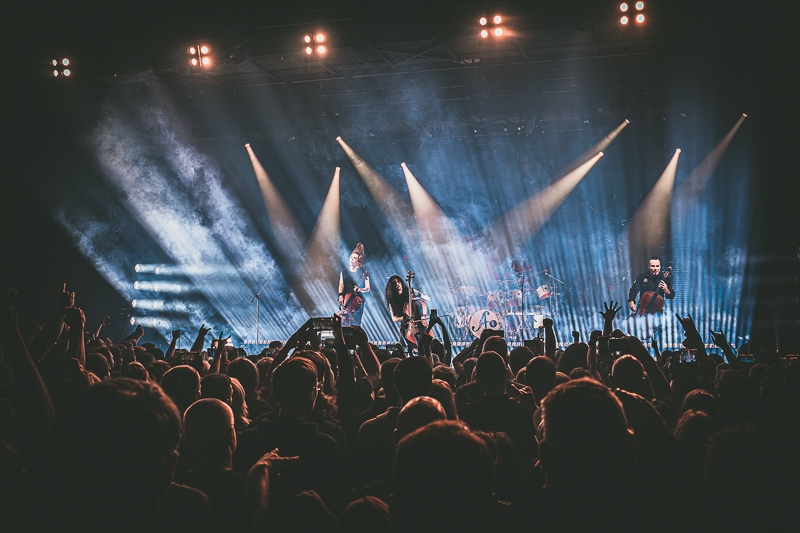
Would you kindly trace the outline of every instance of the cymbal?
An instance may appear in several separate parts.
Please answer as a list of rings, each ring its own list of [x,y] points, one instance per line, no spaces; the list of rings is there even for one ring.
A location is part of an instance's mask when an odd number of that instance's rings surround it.
[[[462,286],[455,289],[455,292],[458,292],[466,296],[483,296],[484,294],[480,288],[472,286]]]

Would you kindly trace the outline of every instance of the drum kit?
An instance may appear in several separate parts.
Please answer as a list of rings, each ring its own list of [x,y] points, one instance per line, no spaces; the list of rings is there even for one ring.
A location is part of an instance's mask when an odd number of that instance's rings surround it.
[[[523,334],[542,327],[544,316],[555,314],[558,304],[557,284],[549,283],[539,285],[527,283],[521,284],[518,280],[511,279],[498,282],[494,290],[484,292],[480,287],[461,285],[451,289],[454,294],[456,302],[455,312],[451,313],[453,324],[462,341],[467,341],[472,337],[479,338],[485,329],[505,330],[507,338],[521,340]],[[562,283],[558,279],[552,278],[557,283]],[[550,275],[544,270],[544,275]]]

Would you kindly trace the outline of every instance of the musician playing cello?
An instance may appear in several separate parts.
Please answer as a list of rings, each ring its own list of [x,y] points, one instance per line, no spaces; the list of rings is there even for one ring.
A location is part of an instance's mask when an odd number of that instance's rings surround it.
[[[339,314],[342,318],[342,326],[360,326],[364,305],[364,299],[362,294],[370,292],[369,272],[364,269],[365,252],[363,244],[358,243],[349,258],[349,265],[341,270],[339,281],[339,293],[338,300],[340,308]]]
[[[630,309],[638,314],[644,314],[643,310],[637,311],[636,298],[639,297],[639,306],[642,307],[642,297],[649,293],[652,298],[657,298],[661,296],[665,299],[673,299],[675,295],[671,277],[661,273],[661,262],[658,257],[654,256],[649,259],[648,272],[639,274],[630,290],[628,299]],[[660,307],[656,303],[648,313],[652,314],[660,311],[663,307],[663,301]]]
[[[409,298],[409,288],[400,276],[394,275],[388,280],[385,291],[385,296],[393,322],[401,322],[401,336],[414,349],[417,344],[417,335],[425,330],[421,317],[427,314],[427,307],[424,301],[430,301],[430,297],[412,288],[413,296]],[[409,299],[413,308],[409,309]]]

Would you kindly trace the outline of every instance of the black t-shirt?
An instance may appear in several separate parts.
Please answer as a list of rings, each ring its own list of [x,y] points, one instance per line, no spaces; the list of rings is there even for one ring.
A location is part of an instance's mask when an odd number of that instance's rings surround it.
[[[341,275],[343,283],[343,294],[353,293],[356,286],[361,290],[366,288],[366,279],[364,267],[358,269],[356,272],[351,272],[348,266],[341,270]],[[364,277],[364,279],[360,278]]]
[[[176,482],[196,489],[204,493],[208,498],[210,506],[221,532],[236,531],[236,522],[241,497],[245,484],[246,477],[232,470],[224,470],[222,471],[196,472],[188,472],[176,478]]]

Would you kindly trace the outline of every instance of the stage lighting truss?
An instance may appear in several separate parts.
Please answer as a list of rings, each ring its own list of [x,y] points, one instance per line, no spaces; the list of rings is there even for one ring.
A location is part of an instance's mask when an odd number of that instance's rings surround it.
[[[210,54],[212,49],[206,44],[200,44],[196,45],[191,45],[188,49],[190,67],[196,70],[208,69],[212,67],[213,61]]]
[[[327,39],[327,35],[322,31],[316,31],[312,32],[309,32],[304,35],[302,40],[303,44],[304,58],[307,61],[318,61],[322,60],[328,56],[330,48]]]
[[[50,63],[51,68],[53,69],[52,72],[53,77],[58,78],[69,78],[72,74],[72,67],[71,62],[68,58],[64,58],[60,60],[56,59],[52,59]]]
[[[480,27],[479,36],[484,39],[486,39],[490,37],[497,38],[503,37],[506,33],[506,29],[503,25],[503,17],[500,15],[496,15],[492,17],[483,16],[478,19],[478,23]]]
[[[643,25],[646,19],[644,12],[645,6],[645,1],[638,0],[640,1],[621,2],[618,7],[620,12],[619,23],[623,26]]]

